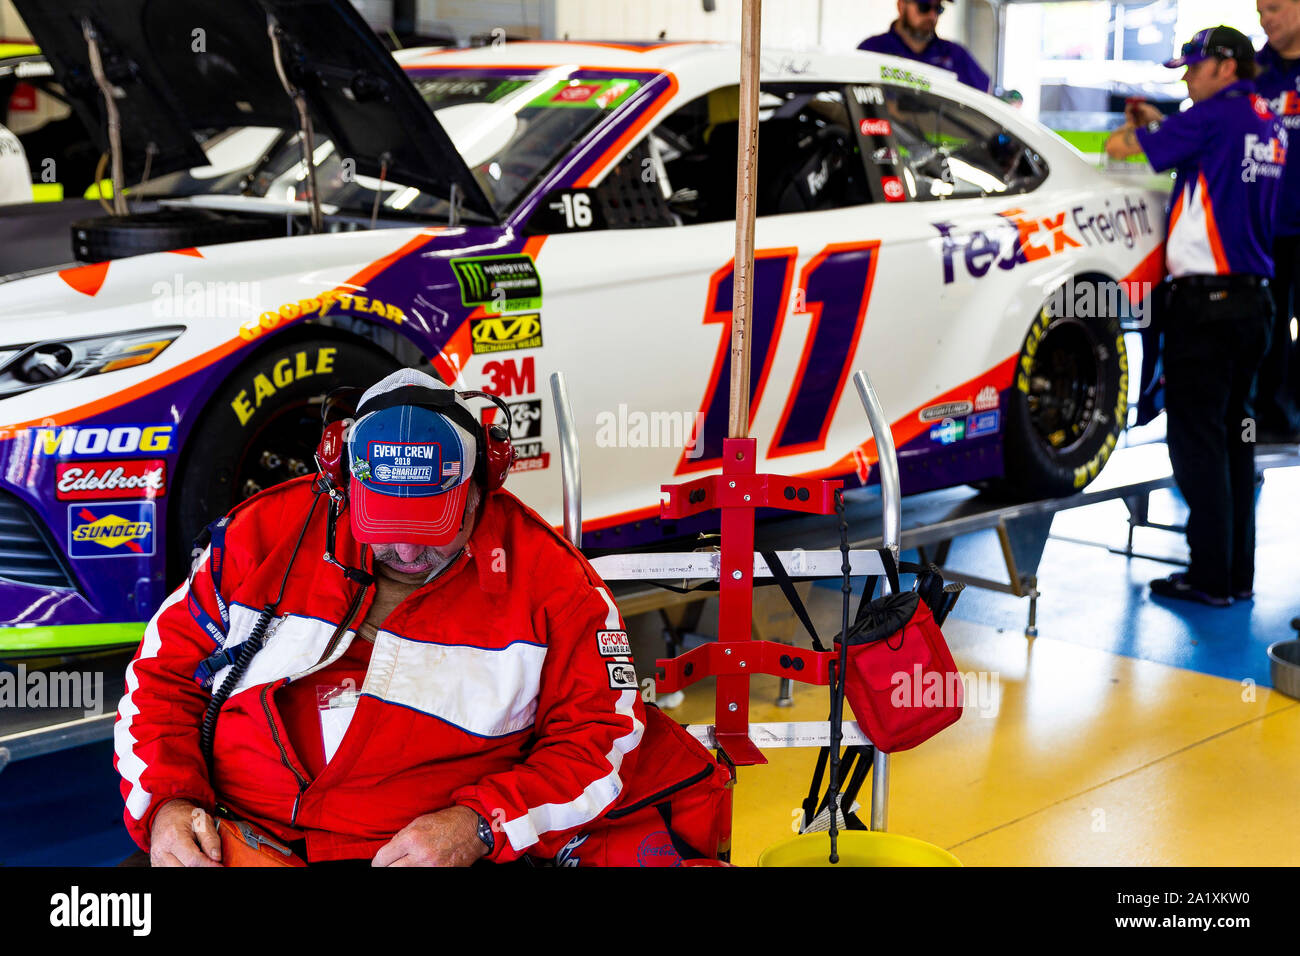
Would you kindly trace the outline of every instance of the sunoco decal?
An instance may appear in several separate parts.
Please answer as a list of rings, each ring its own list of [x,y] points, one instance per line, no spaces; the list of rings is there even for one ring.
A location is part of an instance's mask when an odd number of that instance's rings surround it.
[[[155,504],[151,501],[110,505],[83,504],[70,506],[68,510],[68,553],[71,558],[144,557],[154,555]]]
[[[55,495],[57,500],[102,500],[162,497],[166,490],[166,462],[160,459],[139,460],[105,461],[56,465]]]
[[[542,287],[533,259],[527,255],[499,255],[454,259],[450,262],[460,289],[462,302],[466,306],[482,306],[489,314],[542,308]]]

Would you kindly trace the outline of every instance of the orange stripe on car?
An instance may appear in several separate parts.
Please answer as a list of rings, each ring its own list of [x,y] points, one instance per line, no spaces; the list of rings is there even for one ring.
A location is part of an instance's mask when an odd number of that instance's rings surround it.
[[[575,188],[582,188],[590,186],[596,177],[621,157],[624,151],[639,135],[664,106],[678,92],[678,83],[674,73],[664,71],[661,75],[667,78],[668,85],[641,113],[628,129],[593,163],[588,168],[574,183]]]

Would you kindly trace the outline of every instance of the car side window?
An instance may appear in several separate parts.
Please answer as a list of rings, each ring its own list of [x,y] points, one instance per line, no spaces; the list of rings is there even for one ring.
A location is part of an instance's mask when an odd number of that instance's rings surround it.
[[[756,191],[757,215],[766,216],[838,208],[871,202],[862,159],[841,88],[824,84],[772,83],[761,86],[758,178]],[[631,180],[652,184],[674,221],[685,225],[734,220],[739,106],[738,86],[719,88],[688,103],[666,118],[612,170],[596,191],[602,206],[606,205],[605,184],[610,183],[609,195],[614,197]],[[646,208],[659,207],[657,202],[646,201]]]
[[[1027,192],[1036,188],[1046,178],[1047,164],[1037,153],[994,120],[973,108],[926,91],[882,84],[884,103],[875,109],[875,116],[888,121],[894,145],[889,157],[895,159],[910,198],[921,201],[976,197]]]

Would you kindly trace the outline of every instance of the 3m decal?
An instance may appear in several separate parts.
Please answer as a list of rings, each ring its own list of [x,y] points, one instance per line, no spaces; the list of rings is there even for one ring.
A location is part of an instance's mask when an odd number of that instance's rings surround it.
[[[930,428],[929,435],[931,441],[946,445],[962,440],[965,436],[965,425],[964,421],[947,418]]]
[[[606,663],[610,689],[638,689],[639,687],[634,667],[631,663],[610,661]]]
[[[542,403],[540,399],[508,404],[510,412],[510,428],[512,443],[528,439],[540,439],[542,429]]]
[[[577,107],[607,110],[626,100],[640,85],[638,81],[626,78],[618,78],[604,81],[594,80],[562,80],[527,104],[529,108]]]
[[[986,411],[969,416],[965,421],[965,438],[971,438],[997,432],[1000,426],[1000,411]]]
[[[239,327],[240,338],[251,341],[281,325],[314,314],[324,316],[341,311],[375,316],[401,326],[408,319],[402,309],[394,305],[352,293],[329,291],[317,296],[283,304],[277,310],[264,312],[259,318],[246,321]]]
[[[148,424],[144,425],[122,425],[107,427],[93,427],[73,426],[36,429],[34,445],[36,456],[67,458],[138,454],[142,452],[163,453],[172,450],[174,425],[170,424]]]
[[[504,359],[487,362],[482,370],[491,380],[482,387],[484,391],[502,397],[531,394],[536,391],[535,366],[534,358],[530,356],[521,360],[517,359]]]
[[[160,459],[150,459],[66,464],[59,464],[56,468],[55,496],[57,500],[102,500],[163,497],[166,490],[166,462]]]
[[[969,414],[973,409],[972,403],[968,401],[958,401],[939,404],[922,409],[918,414],[919,421],[926,422],[949,418],[962,417]]]
[[[68,555],[74,559],[112,557],[145,557],[154,555],[155,507],[153,501],[110,505],[81,504],[68,507]]]
[[[870,136],[889,136],[892,132],[892,127],[889,120],[879,119],[863,118],[859,124],[860,131],[863,135]]]
[[[626,630],[598,630],[596,634],[598,651],[601,656],[614,657],[631,655],[630,643]]]
[[[256,373],[249,388],[241,389],[232,401],[231,406],[241,425],[246,425],[264,401],[295,381],[319,374],[329,374],[333,372],[337,348],[330,346],[303,349],[292,356],[282,358],[265,371]]]
[[[515,315],[489,316],[470,320],[471,347],[474,354],[481,354],[541,347],[543,343],[540,313],[527,313]]]
[[[513,254],[506,255],[460,258],[451,260],[451,265],[461,293],[462,304],[469,306],[482,306],[486,312],[498,314],[506,312],[541,309],[543,288],[532,256]]]
[[[981,411],[998,408],[1000,404],[1000,397],[998,391],[991,385],[986,385],[981,388],[974,401],[974,410]]]
[[[881,179],[882,188],[885,199],[889,202],[900,202],[906,199],[905,187],[899,177],[895,176],[886,176]]]
[[[766,452],[771,457],[821,450],[848,377],[852,355],[859,341],[874,280],[879,240],[831,244],[812,256],[800,272],[794,310],[811,315],[803,351],[774,436]],[[677,474],[718,467],[728,421],[727,385],[730,375],[730,331],[733,270],[730,263],[713,274],[704,321],[722,325],[716,358],[697,421],[703,420],[702,437],[694,434],[678,465]],[[792,273],[799,250],[789,248],[755,251],[752,331],[751,421],[759,407],[791,297]]]

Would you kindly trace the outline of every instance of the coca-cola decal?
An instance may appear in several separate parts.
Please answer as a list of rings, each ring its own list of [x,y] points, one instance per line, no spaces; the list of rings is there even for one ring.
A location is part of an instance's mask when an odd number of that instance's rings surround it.
[[[144,460],[122,460],[61,463],[56,468],[56,499],[61,500],[100,500],[152,498],[163,497],[166,489],[166,462],[159,459]]]

